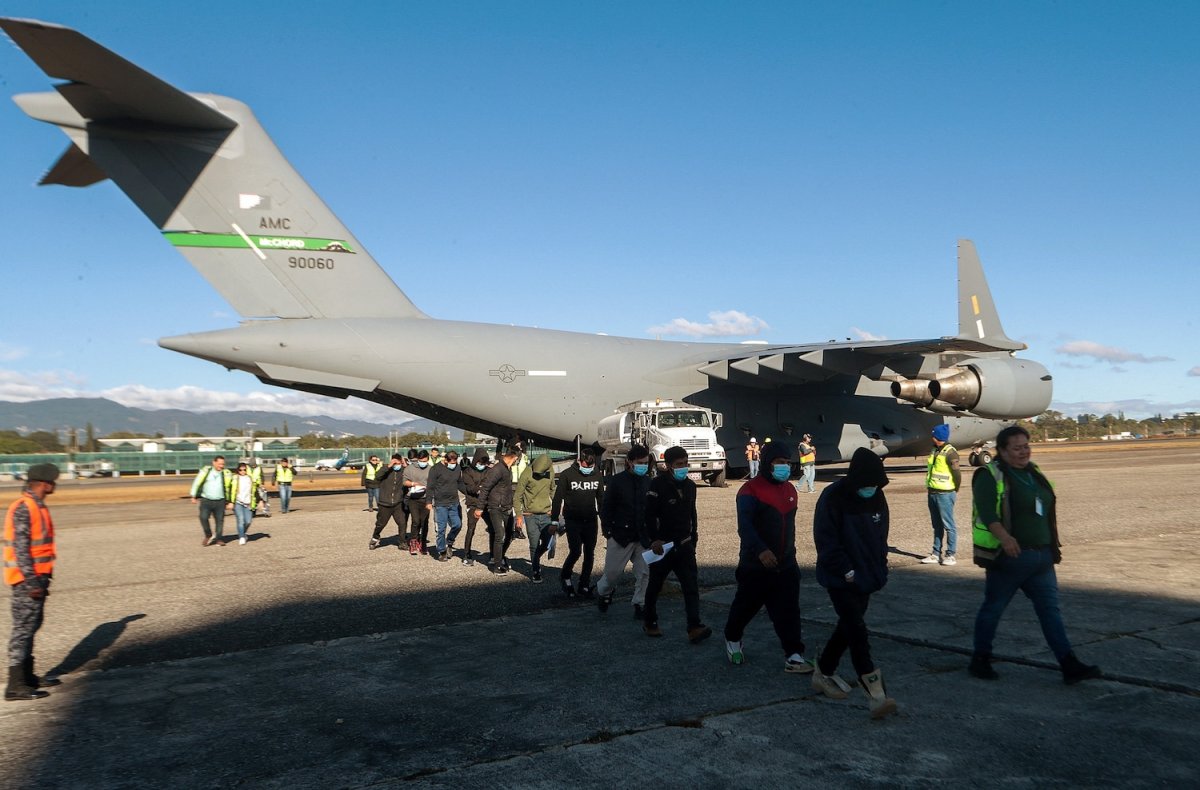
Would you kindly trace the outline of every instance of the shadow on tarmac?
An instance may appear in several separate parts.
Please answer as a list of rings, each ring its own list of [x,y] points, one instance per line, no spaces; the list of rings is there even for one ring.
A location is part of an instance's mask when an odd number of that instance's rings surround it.
[[[812,693],[808,676],[789,675],[764,610],[745,633],[747,664],[732,668],[724,658],[720,633],[732,594],[733,565],[703,567],[702,616],[717,633],[696,647],[686,642],[681,598],[670,586],[659,608],[664,639],[646,639],[630,615],[628,574],[609,613],[561,597],[554,585],[521,609],[485,593],[491,578],[464,601],[452,591],[398,590],[393,594],[267,604],[249,616],[204,625],[149,645],[119,641],[132,616],[100,626],[61,663],[67,673],[107,646],[106,671],[69,676],[48,701],[21,704],[54,712],[30,744],[19,748],[23,774],[43,786],[358,786],[407,780],[454,787],[616,786],[633,775],[653,775],[663,787],[914,785],[948,781],[1076,786],[1142,786],[1195,778],[1192,726],[1200,710],[1195,600],[1059,585],[1064,618],[1080,657],[1106,668],[1106,679],[1064,688],[1028,602],[1019,595],[1008,608],[997,635],[998,682],[971,680],[964,671],[984,578],[977,568],[894,565],[888,587],[871,599],[872,651],[902,712],[886,722],[869,723],[862,694],[838,703]],[[815,657],[836,618],[810,567],[804,567],[801,597],[808,657]],[[1112,561],[1107,548],[1080,547],[1098,562]],[[848,654],[842,661],[843,678],[852,676]],[[41,750],[43,743],[69,744],[71,748]],[[237,733],[234,749],[218,733]]]

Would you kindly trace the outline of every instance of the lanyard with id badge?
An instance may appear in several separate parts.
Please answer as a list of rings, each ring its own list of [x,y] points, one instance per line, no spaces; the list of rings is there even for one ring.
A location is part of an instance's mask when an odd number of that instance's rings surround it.
[[[1034,511],[1037,516],[1042,517],[1045,515],[1045,511],[1043,502],[1035,480],[1031,472],[1024,470],[1011,469],[1012,475],[1018,482],[1027,487],[1034,493]]]

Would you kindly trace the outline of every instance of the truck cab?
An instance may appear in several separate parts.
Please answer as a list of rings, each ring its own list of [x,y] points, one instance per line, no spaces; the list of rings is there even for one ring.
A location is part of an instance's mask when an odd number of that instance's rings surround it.
[[[648,448],[657,467],[663,468],[663,453],[672,446],[680,446],[689,453],[689,478],[703,480],[715,487],[726,486],[726,462],[724,449],[717,442],[716,431],[722,424],[722,415],[709,409],[671,401],[649,400],[624,405],[598,424],[599,444],[605,448],[607,456],[606,466],[611,473],[624,468],[625,455],[633,444],[641,444]]]

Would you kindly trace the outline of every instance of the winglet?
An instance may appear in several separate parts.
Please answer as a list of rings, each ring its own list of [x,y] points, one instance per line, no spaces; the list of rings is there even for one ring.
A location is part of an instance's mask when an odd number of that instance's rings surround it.
[[[958,266],[959,338],[980,342],[1000,350],[1017,351],[1027,348],[1026,344],[1012,340],[1005,334],[992,298],[984,272],[973,242],[961,238],[958,243]]]

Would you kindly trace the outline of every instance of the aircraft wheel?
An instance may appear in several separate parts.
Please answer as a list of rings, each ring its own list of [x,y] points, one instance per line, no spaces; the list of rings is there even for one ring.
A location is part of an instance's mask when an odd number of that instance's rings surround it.
[[[976,467],[980,465],[979,460],[979,456],[977,452],[971,452],[969,456],[969,466]]]
[[[993,459],[991,453],[986,450],[982,450],[978,455],[979,465],[983,466],[989,464]]]

